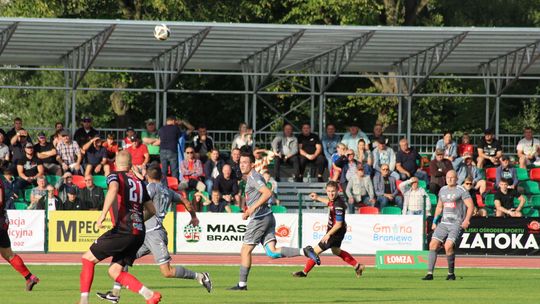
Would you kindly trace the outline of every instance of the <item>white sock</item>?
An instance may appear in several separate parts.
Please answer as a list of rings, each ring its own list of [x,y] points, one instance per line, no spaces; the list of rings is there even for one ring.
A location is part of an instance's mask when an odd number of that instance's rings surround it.
[[[149,289],[144,286],[137,292],[142,295],[145,299],[146,300],[150,299],[153,295],[153,291]]]
[[[118,296],[120,295],[121,285],[114,284],[116,285],[113,286],[112,293],[114,296]]]
[[[81,296],[79,304],[87,304],[88,302],[88,298],[89,294],[88,292],[84,292],[80,294],[82,295]]]
[[[243,287],[247,286],[247,282],[239,282],[238,285],[239,287]]]
[[[195,279],[201,284],[202,284],[203,276],[201,273],[196,273],[196,275]]]

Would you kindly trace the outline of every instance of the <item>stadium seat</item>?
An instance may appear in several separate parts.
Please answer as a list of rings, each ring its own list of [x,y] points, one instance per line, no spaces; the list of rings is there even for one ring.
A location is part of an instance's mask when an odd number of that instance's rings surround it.
[[[536,181],[540,181],[540,168],[534,168],[529,171],[530,180]]]
[[[527,194],[540,194],[540,188],[538,182],[534,181],[522,181],[524,182],[520,182],[518,186],[522,187],[524,190],[526,195]]]
[[[495,208],[494,202],[495,198],[495,195],[493,194],[487,194],[485,198],[485,199],[484,203],[487,208]]]
[[[432,193],[429,193],[429,198],[432,208],[432,213],[433,213],[435,208],[436,208],[438,201],[437,195]]]
[[[179,187],[178,179],[173,177],[167,176],[167,183],[168,187],[174,191],[178,191],[178,185]]]
[[[518,207],[520,202],[518,198],[514,198],[513,203],[514,201],[514,207]],[[529,201],[527,197],[528,196],[524,196],[525,200],[524,208],[528,206],[530,206],[528,202]]]
[[[60,178],[60,176],[54,175],[46,175],[46,179],[48,184],[53,185],[53,186],[56,185],[56,184]]]
[[[399,191],[399,185],[404,181],[402,181],[398,179],[396,181],[396,187]],[[400,192],[401,194],[401,191]]]
[[[176,207],[176,211],[179,212],[185,212],[187,211],[184,205],[182,204],[177,204]]]
[[[525,181],[529,180],[529,176],[527,170],[528,169],[520,168],[516,168],[517,173],[517,177],[519,181]]]
[[[522,216],[525,217],[539,217],[540,215],[540,214],[539,210],[533,208],[527,207],[528,208],[523,208],[522,212]]]
[[[96,186],[102,188],[107,188],[107,180],[106,176],[102,175],[94,175],[93,177],[93,181],[95,185]]]
[[[496,168],[487,168],[485,171],[485,175],[487,180],[494,181],[496,180]]]
[[[271,205],[272,212],[275,213],[287,213],[287,208],[284,206],[277,205],[273,205],[272,207]]]
[[[478,207],[482,208],[486,206],[485,205],[483,201],[482,195],[477,193],[476,196],[476,200]]]
[[[28,204],[26,202],[22,201],[15,201],[14,203],[16,211],[17,210],[26,210],[28,206]]]
[[[429,175],[427,176],[432,176],[430,175],[430,171],[429,167],[425,167],[421,169]]]
[[[490,181],[486,181],[486,191],[489,193],[495,193],[495,187],[494,182]]]
[[[236,205],[230,205],[230,207],[232,211],[232,213],[241,213],[242,211],[240,207]],[[280,212],[276,212],[274,213],[278,213]]]
[[[369,206],[365,206],[367,207],[363,207],[359,208],[359,214],[379,214],[379,212],[378,208]]]
[[[532,208],[540,209],[540,195],[532,195],[530,199],[530,206],[534,207]]]
[[[427,190],[427,185],[426,181],[422,180],[419,180],[418,185],[419,187],[424,189]]]
[[[402,210],[398,207],[392,206],[387,206],[389,207],[384,207],[381,211],[382,214],[393,215],[400,215],[402,214]]]
[[[24,194],[24,199],[26,202],[30,202],[31,200],[31,195],[32,189],[25,189]]]
[[[78,175],[73,175],[72,181],[77,187],[81,189],[85,188],[86,184],[85,186],[84,176]]]

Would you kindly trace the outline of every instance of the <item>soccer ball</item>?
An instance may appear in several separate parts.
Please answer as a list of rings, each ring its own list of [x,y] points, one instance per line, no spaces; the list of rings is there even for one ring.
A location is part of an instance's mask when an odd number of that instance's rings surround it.
[[[170,35],[170,31],[168,27],[164,24],[159,24],[161,25],[156,25],[154,29],[154,37],[158,40],[163,41],[168,39]]]

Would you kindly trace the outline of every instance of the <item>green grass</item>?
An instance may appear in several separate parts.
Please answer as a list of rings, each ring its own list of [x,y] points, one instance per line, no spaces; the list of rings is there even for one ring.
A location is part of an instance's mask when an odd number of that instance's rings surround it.
[[[210,295],[197,283],[193,281],[161,278],[157,266],[135,266],[132,271],[142,282],[152,289],[159,290],[163,295],[163,303],[430,303],[537,303],[538,299],[537,283],[540,279],[540,272],[536,270],[510,269],[457,269],[458,280],[454,281],[444,281],[446,269],[438,269],[435,274],[435,280],[430,282],[421,281],[424,271],[393,271],[368,268],[361,279],[356,279],[351,267],[319,267],[314,269],[308,278],[293,278],[290,274],[301,267],[270,267],[256,266],[251,269],[248,292],[235,292],[224,290],[237,283],[238,267],[216,266],[199,266],[190,268],[196,271],[209,271],[214,282],[214,290]],[[31,270],[42,280],[31,293],[24,292],[24,280],[9,266],[1,264],[0,269],[2,282],[1,293],[2,304],[33,303],[45,304],[54,303],[76,303],[79,295],[79,266],[53,266],[31,265]],[[95,278],[91,294],[91,303],[105,303],[96,298],[94,292],[110,290],[111,282],[106,273],[106,266],[96,266]],[[141,297],[123,289],[121,303],[144,303]]]

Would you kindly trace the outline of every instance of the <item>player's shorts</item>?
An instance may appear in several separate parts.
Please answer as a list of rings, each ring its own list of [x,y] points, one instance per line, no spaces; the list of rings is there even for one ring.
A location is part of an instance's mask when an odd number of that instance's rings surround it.
[[[319,247],[324,251],[331,248],[336,247],[341,247],[342,242],[344,238],[346,231],[344,228],[343,231],[338,231],[330,237],[328,241],[326,243],[320,242],[318,244]]]
[[[439,223],[433,233],[432,238],[436,239],[443,243],[444,243],[446,239],[451,241],[455,244],[463,232],[463,230],[459,224],[458,224]]]
[[[7,217],[5,216],[1,216],[0,214],[0,248],[10,248],[11,246],[10,240],[7,229],[9,226],[9,221]]]
[[[95,257],[100,261],[104,259],[112,256],[112,263],[116,263],[125,266],[132,266],[137,254],[137,252],[144,242],[145,238],[145,233],[139,235],[123,234],[112,231],[114,230],[109,230],[98,238],[91,246],[90,250]]]
[[[153,231],[147,232],[143,244],[139,249],[136,256],[137,259],[141,257],[145,256],[151,253],[153,255],[155,263],[158,265],[161,265],[171,261],[171,257],[168,250],[168,239],[167,232],[162,229],[158,229]]]
[[[275,228],[276,224],[274,216],[271,212],[270,214],[260,218],[251,219],[247,226],[246,231],[244,235],[244,244],[256,245],[260,243],[264,245],[271,241],[276,240],[275,235]]]

